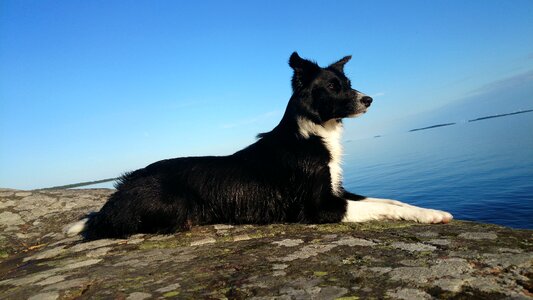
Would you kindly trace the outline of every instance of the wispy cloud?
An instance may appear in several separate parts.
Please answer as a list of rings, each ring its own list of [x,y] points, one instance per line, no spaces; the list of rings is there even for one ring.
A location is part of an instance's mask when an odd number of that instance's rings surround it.
[[[370,96],[374,98],[383,96],[387,93],[383,92],[377,92],[377,93],[370,95]]]
[[[248,125],[264,121],[269,120],[273,118],[280,118],[283,112],[284,111],[278,110],[273,110],[275,111],[266,112],[257,116],[245,119],[235,121],[235,122],[221,125],[223,129],[229,129]]]
[[[513,87],[517,85],[529,82],[533,82],[533,70],[528,70],[528,71],[509,77],[492,82],[484,85],[471,91],[470,94],[481,94],[489,92],[494,90],[501,89],[509,87]]]

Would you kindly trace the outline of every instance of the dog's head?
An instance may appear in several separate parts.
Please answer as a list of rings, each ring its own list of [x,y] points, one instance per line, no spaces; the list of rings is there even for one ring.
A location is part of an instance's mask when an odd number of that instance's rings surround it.
[[[344,66],[351,58],[351,56],[347,56],[325,68],[321,68],[315,63],[306,59],[301,58],[295,51],[289,59],[289,64],[294,71],[292,80],[293,98],[291,99],[298,108],[299,112],[304,114],[310,120],[318,124],[327,122],[334,119],[338,120],[348,117],[356,117],[366,112],[372,102],[372,98],[352,88],[350,80],[344,75]]]

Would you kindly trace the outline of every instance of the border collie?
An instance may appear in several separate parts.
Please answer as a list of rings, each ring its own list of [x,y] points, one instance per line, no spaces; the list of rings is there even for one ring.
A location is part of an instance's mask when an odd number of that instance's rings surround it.
[[[190,157],[169,159],[156,162],[144,168],[125,174],[117,185],[117,190],[108,200],[99,212],[91,214],[73,225],[67,232],[71,235],[80,233],[88,240],[103,238],[122,238],[137,233],[170,233],[189,229],[193,225],[224,223],[237,224],[360,222],[369,220],[398,219],[409,220],[425,223],[448,223],[453,216],[446,212],[416,207],[394,200],[369,198],[348,192],[342,187],[341,148],[342,119],[363,115],[372,103],[372,98],[352,88],[350,81],[344,73],[344,66],[352,56],[347,56],[325,68],[320,67],[314,62],[302,58],[295,52],[290,56],[289,65],[294,71],[292,82],[293,92],[281,121],[272,131],[260,134],[255,143],[229,156]]]

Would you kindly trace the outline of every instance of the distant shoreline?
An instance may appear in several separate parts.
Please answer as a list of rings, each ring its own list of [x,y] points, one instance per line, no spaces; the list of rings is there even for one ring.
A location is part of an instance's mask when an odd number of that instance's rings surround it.
[[[442,123],[444,124],[439,124],[426,127],[413,129],[409,130],[409,132],[411,132],[423,130],[435,128],[440,127],[455,125],[457,123]]]
[[[477,119],[468,120],[468,122],[473,122],[488,119],[501,117],[513,115],[524,113],[533,112],[533,109],[528,109],[530,110],[523,110],[515,112],[502,114],[492,115],[483,117],[475,118]]]
[[[508,116],[525,113],[532,112],[533,112],[533,109],[529,109],[527,110],[522,110],[510,113],[505,113],[493,115],[486,116],[468,120],[469,123],[483,120],[495,118]],[[457,124],[458,123],[454,122],[452,123],[446,123],[438,124],[426,127],[412,129],[408,131],[411,132],[423,130],[436,128],[440,127],[449,126]]]
[[[60,189],[64,189],[75,188],[85,186],[102,183],[114,181],[120,178],[110,178],[106,179],[93,181],[84,182],[72,184],[57,186],[46,188],[41,189],[41,190]]]

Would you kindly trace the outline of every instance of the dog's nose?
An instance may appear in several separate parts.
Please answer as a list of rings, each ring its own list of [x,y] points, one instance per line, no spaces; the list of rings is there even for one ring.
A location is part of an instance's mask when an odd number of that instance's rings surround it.
[[[369,107],[371,104],[373,100],[372,98],[368,96],[364,96],[361,100],[361,104],[362,103],[367,107]]]

